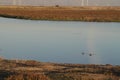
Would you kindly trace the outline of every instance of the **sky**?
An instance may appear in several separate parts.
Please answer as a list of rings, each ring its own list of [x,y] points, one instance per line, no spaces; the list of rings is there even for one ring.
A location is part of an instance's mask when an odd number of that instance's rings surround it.
[[[87,0],[83,0],[85,2],[82,2],[82,0],[4,0],[0,0],[0,5],[25,5],[40,6],[53,6],[57,5],[64,6],[83,6],[81,5],[86,6],[120,6],[120,0],[88,0],[88,2],[87,4]]]

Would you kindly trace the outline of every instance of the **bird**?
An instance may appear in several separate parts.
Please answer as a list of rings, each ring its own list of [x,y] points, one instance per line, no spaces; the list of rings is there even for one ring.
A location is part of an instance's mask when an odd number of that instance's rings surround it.
[[[90,56],[92,56],[91,52],[89,55]]]
[[[96,55],[93,53],[88,53],[82,52],[81,54],[83,55],[88,54],[90,56]]]
[[[89,53],[89,57],[90,56],[96,55],[93,53]]]
[[[84,55],[86,53],[83,52],[80,54]]]

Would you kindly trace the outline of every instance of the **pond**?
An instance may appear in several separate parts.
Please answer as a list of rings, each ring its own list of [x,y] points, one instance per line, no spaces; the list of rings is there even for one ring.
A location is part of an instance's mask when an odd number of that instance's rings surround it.
[[[51,62],[66,63],[70,63],[89,64],[107,64],[120,65],[120,23],[92,22],[82,22],[76,21],[78,22],[72,21],[50,21],[28,20],[24,20],[5,18],[0,18],[0,56],[2,56],[8,59],[27,59],[36,60],[44,62]]]

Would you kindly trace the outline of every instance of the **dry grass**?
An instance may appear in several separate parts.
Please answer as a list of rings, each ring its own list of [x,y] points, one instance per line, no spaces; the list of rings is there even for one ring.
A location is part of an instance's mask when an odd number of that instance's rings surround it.
[[[6,80],[50,80],[47,76],[43,74],[39,74],[29,73],[25,74],[21,73],[21,74],[12,75],[5,79]]]
[[[112,22],[120,22],[120,7],[30,7],[20,6],[22,7],[14,6],[1,6],[0,9],[0,16],[4,17],[15,18],[25,19],[40,20],[67,20],[74,21],[72,20],[77,21],[99,21],[103,22],[105,21],[110,22],[114,21]]]
[[[103,65],[87,64],[66,64],[50,63],[45,63],[32,60],[10,60],[2,59],[0,62],[0,80],[119,80],[120,78],[120,66],[114,66],[107,64],[108,65]]]

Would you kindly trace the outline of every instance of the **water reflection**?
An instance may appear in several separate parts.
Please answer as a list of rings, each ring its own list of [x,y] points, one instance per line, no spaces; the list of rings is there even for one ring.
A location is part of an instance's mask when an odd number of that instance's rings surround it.
[[[0,18],[0,49],[4,49],[4,52],[0,53],[0,55],[1,55],[7,58],[28,59],[33,59],[41,61],[49,62],[53,62],[72,63],[86,63],[109,64],[119,64],[119,60],[120,52],[119,47],[120,49],[120,27],[120,23],[98,23],[86,22],[88,23],[82,22],[65,22],[59,21],[61,22],[55,21],[40,21],[22,20],[10,19],[4,18]],[[80,54],[83,53],[81,52],[88,53],[88,55],[84,56]]]

